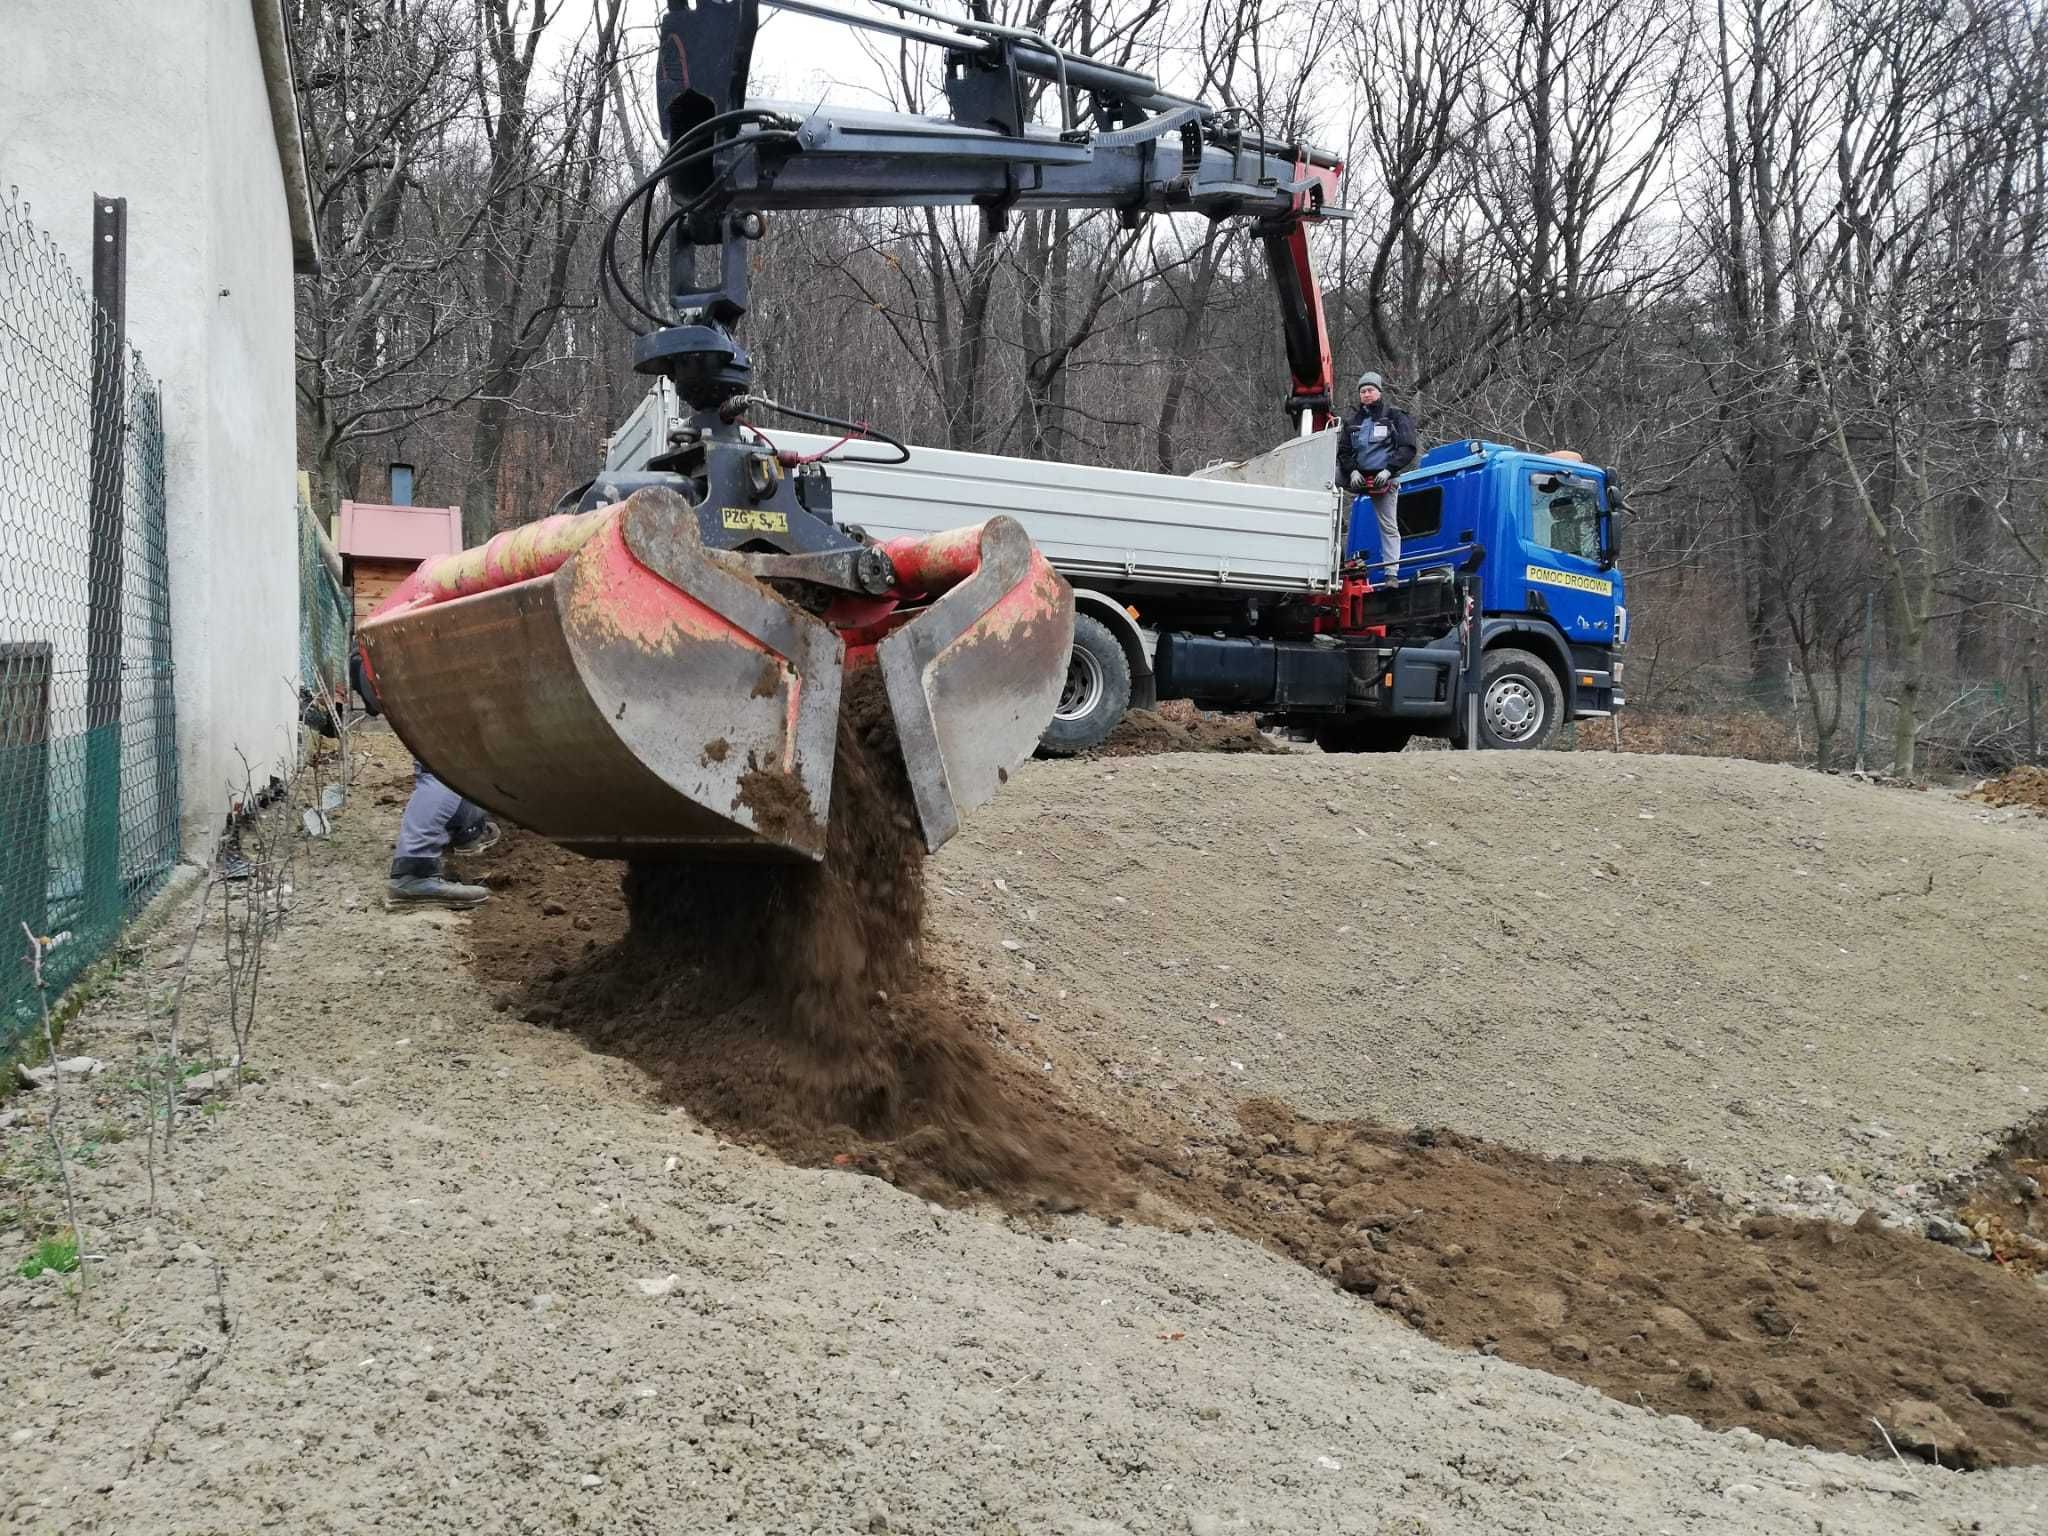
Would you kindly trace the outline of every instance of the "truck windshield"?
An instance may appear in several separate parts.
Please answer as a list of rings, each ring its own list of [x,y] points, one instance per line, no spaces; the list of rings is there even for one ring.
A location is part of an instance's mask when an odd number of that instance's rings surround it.
[[[1530,477],[1531,513],[1530,540],[1536,544],[1589,560],[1599,560],[1599,488],[1593,480],[1540,472]]]

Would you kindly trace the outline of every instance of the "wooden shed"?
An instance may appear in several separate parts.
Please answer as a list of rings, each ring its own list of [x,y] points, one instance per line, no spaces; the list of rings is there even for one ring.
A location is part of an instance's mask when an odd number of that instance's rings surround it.
[[[351,590],[355,622],[360,625],[422,561],[462,549],[461,508],[379,504],[344,500],[340,506],[336,543],[343,562],[344,580]]]

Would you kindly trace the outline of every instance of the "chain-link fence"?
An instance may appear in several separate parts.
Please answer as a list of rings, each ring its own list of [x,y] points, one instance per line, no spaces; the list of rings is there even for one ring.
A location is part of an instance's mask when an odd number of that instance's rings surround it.
[[[1781,675],[1758,677],[1745,670],[1717,665],[1653,665],[1650,657],[1629,655],[1629,708],[1616,720],[1581,721],[1557,743],[1564,748],[1712,755],[1883,772],[1891,770],[1904,676],[1891,664],[1852,658],[1839,670],[1817,670],[1811,678],[1789,665]],[[1920,678],[1916,764],[1919,772],[1976,776],[1999,774],[2022,763],[2042,762],[2041,678],[2025,667],[2009,678],[1982,679],[1929,673]]]
[[[298,504],[300,621],[300,680],[303,691],[315,697],[332,696],[337,703],[344,703],[348,685],[347,658],[352,619],[348,595],[342,584],[339,557],[317,521],[302,475]]]
[[[44,965],[52,990],[64,986],[112,944],[122,925],[159,885],[178,855],[178,809],[166,544],[164,439],[159,389],[51,240],[35,228],[17,198],[0,199],[0,1054],[10,1051],[38,1019],[22,924],[40,935],[63,937]]]

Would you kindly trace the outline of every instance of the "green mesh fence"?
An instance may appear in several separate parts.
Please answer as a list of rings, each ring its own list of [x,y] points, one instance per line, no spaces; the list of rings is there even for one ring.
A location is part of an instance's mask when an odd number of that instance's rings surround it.
[[[163,429],[159,391],[136,353],[125,347],[55,245],[32,225],[18,200],[0,200],[0,1052],[10,1051],[39,1024],[23,926],[63,940],[48,955],[44,972],[54,992],[111,946],[125,922],[160,884],[178,855],[178,802],[167,576]]]
[[[1761,678],[1725,664],[1681,664],[1634,652],[1628,657],[1629,707],[1618,720],[1581,721],[1561,732],[1554,745],[1563,750],[1612,750],[1722,756],[1810,765],[1821,763],[1838,770],[1890,771],[1903,678],[1897,668],[1873,655],[1867,667],[1859,656],[1835,670],[1808,675],[1788,667],[1781,676]],[[1915,771],[1925,774],[1991,775],[2040,758],[2038,687],[2029,671],[2010,678],[1970,678],[1929,671],[1919,677]]]
[[[300,621],[300,681],[304,691],[317,697],[326,693],[345,706],[348,683],[347,656],[351,627],[351,609],[338,572],[338,556],[320,528],[302,486],[298,505]]]

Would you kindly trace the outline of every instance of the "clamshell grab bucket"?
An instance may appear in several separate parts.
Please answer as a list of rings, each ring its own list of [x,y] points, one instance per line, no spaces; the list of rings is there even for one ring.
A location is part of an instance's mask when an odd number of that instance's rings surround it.
[[[982,525],[885,545],[906,592],[942,591],[936,601],[880,643],[877,653],[927,846],[934,851],[959,831],[961,817],[991,799],[1034,748],[1052,715],[1065,679],[1074,628],[1073,594],[1013,519],[999,516]]]
[[[615,507],[540,522],[421,568],[359,632],[384,713],[413,753],[464,796],[564,846],[597,858],[822,859],[847,644],[834,628],[702,545],[693,508],[675,492],[646,488]],[[1072,595],[1011,519],[894,546],[906,597],[931,603],[888,630],[872,653],[883,671],[928,846],[936,849],[1032,749],[1055,704],[1071,641]]]

